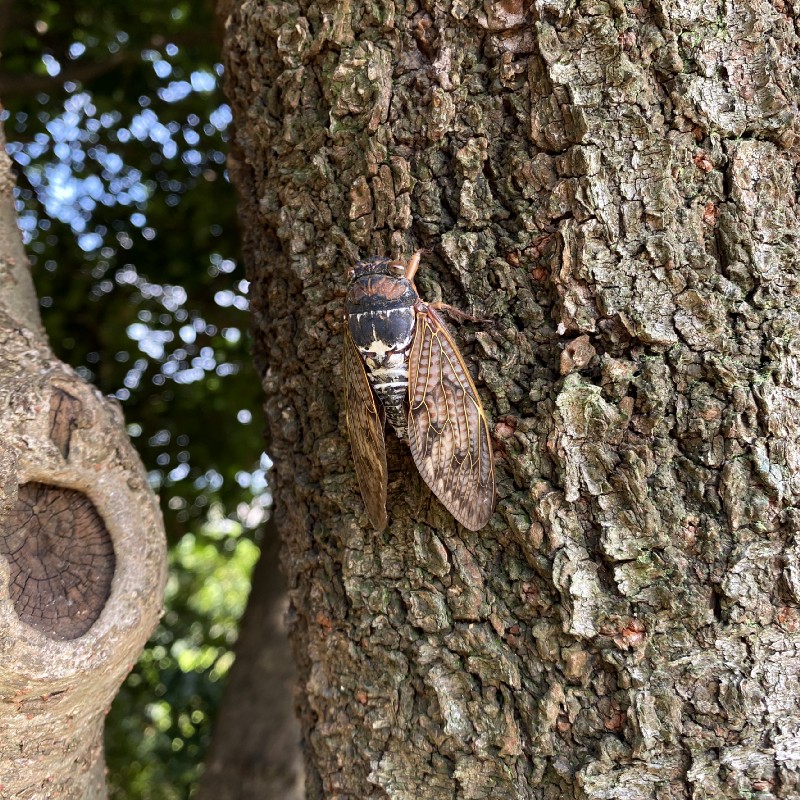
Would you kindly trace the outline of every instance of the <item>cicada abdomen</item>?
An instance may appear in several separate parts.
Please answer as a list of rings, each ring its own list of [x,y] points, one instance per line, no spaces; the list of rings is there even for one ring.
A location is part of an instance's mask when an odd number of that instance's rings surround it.
[[[495,495],[494,466],[487,421],[476,390],[462,358],[434,306],[421,301],[413,281],[421,257],[418,250],[407,264],[376,257],[358,263],[350,273],[346,301],[345,352],[346,416],[356,470],[368,514],[377,531],[386,528],[387,473],[383,421],[387,419],[399,438],[408,442],[417,468],[428,486],[459,522],[473,531],[485,526],[493,511]]]

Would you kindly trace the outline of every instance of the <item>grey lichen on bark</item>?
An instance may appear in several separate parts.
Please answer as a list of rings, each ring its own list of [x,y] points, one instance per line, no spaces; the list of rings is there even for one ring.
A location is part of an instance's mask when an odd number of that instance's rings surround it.
[[[166,564],[163,521],[145,472],[127,436],[121,410],[53,356],[45,336],[14,212],[10,166],[0,131],[0,483],[0,795],[18,800],[52,798],[92,800],[106,797],[102,726],[110,703],[160,616]]]
[[[800,593],[797,540],[800,452],[800,287],[797,266],[798,89],[794,11],[782,3],[725,4],[580,2],[272,3],[242,0],[229,19],[226,58],[236,132],[234,174],[241,191],[259,362],[262,370],[286,569],[290,580],[310,797],[409,798],[790,798],[798,796]],[[499,501],[495,517],[480,535],[459,530],[421,484],[403,446],[390,440],[389,529],[376,537],[365,519],[344,435],[340,358],[343,272],[359,254],[408,254],[421,245],[431,250],[417,281],[423,297],[476,308],[494,324],[454,332],[476,370],[498,457]]]

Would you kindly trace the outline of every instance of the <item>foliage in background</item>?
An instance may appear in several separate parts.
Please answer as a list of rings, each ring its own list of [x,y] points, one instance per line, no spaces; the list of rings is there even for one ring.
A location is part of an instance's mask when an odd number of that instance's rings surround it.
[[[196,534],[186,534],[170,553],[170,577],[166,592],[167,614],[114,705],[108,719],[108,729],[122,735],[107,735],[107,757],[116,766],[110,793],[112,797],[168,800],[184,798],[199,776],[203,755],[209,743],[209,715],[220,703],[221,683],[233,661],[231,650],[237,622],[243,612],[249,590],[249,577],[259,551],[250,540],[241,536],[241,525],[222,520],[209,523]],[[131,741],[137,743],[135,752],[129,751]]]
[[[107,3],[103,0],[0,0],[0,88],[9,150],[18,170],[18,211],[51,343],[60,357],[123,404],[129,429],[162,501],[172,552],[167,614],[109,717],[107,740],[112,789],[121,798],[187,797],[201,762],[247,588],[255,551],[251,538],[269,503],[259,429],[255,422],[259,391],[246,347],[246,283],[239,265],[234,196],[225,174],[225,136],[231,113],[221,97],[212,3],[147,1]]]

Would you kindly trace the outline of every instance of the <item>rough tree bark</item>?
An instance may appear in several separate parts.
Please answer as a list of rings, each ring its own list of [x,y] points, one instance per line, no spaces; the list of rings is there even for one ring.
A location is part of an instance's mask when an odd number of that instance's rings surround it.
[[[240,0],[230,12],[225,58],[236,129],[235,179],[238,184],[275,479],[276,512],[284,540],[309,798],[787,798],[799,796],[800,480],[800,319],[797,250],[797,13],[786,3],[608,2],[433,0],[421,3]],[[474,535],[457,526],[421,483],[405,446],[390,444],[389,528],[379,536],[370,531],[358,490],[343,425],[341,342],[344,272],[359,255],[408,255],[420,245],[430,250],[418,281],[424,299],[444,299],[495,320],[489,327],[464,326],[455,333],[474,370],[494,430],[500,501],[489,527]]]
[[[47,343],[16,220],[12,195],[13,181],[0,128],[0,797],[18,800],[98,800],[106,796],[102,725],[109,705],[159,617],[166,572],[165,542],[159,508],[142,466],[127,437],[120,409],[54,357]]]

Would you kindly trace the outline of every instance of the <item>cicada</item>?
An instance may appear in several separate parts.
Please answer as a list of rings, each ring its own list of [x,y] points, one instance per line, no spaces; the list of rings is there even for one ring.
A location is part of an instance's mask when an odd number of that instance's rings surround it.
[[[495,495],[494,465],[487,420],[477,392],[460,353],[437,311],[445,305],[422,301],[414,283],[422,251],[417,251],[407,263],[376,256],[360,262],[348,273],[349,283],[345,302],[344,361],[347,424],[357,476],[368,515],[377,532],[386,528],[387,469],[384,430],[386,419],[401,440],[407,441],[421,477],[456,520],[470,530],[480,530],[493,514]]]

